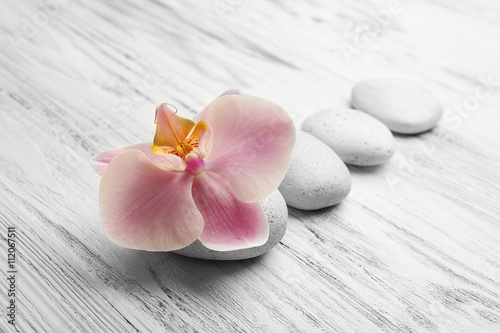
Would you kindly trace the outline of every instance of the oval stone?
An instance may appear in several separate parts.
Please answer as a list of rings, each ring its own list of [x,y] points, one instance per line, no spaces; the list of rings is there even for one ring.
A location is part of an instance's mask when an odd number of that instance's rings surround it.
[[[230,251],[215,251],[207,248],[197,240],[188,246],[179,250],[172,252],[182,255],[195,258],[215,260],[238,260],[251,258],[259,256],[265,253],[277,245],[283,237],[287,229],[288,211],[284,198],[277,189],[268,197],[260,202],[266,214],[269,225],[269,238],[265,244],[257,247]]]
[[[351,189],[351,176],[346,166],[333,150],[325,144],[313,136],[302,131],[297,131],[296,140],[296,144],[292,153],[290,163],[284,179],[280,185],[279,189],[288,205],[292,207],[304,210],[313,210],[323,208],[337,204],[347,197]]]
[[[346,163],[361,166],[371,166],[384,163],[390,159],[395,151],[395,144],[393,136],[391,132],[382,122],[367,114],[357,110],[346,108],[327,110],[314,114],[306,119],[301,128],[325,143],[336,152],[339,157]]]
[[[443,107],[437,98],[429,92],[418,85],[408,81],[400,79],[386,78],[375,79],[359,82],[353,87],[352,94],[352,105],[357,109],[365,112],[373,116],[381,121],[394,132],[405,134],[415,134],[427,131],[435,127],[443,114]]]

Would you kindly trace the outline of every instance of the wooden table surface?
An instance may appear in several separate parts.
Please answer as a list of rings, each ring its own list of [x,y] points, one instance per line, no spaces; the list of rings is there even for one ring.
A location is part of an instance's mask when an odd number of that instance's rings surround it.
[[[500,5],[489,0],[433,1],[281,1],[215,0],[194,2],[178,1],[3,1],[0,16],[0,233],[2,240],[1,332],[500,332],[500,46]],[[349,106],[351,88],[357,81],[384,76],[407,77],[436,94],[448,112],[436,129],[418,136],[396,136],[397,153],[388,164],[373,168],[350,167],[354,185],[348,198],[336,207],[310,212],[290,208],[288,230],[280,245],[262,257],[236,262],[221,262],[198,260],[167,253],[152,253],[118,248],[107,239],[100,224],[97,207],[99,177],[89,168],[88,159],[102,150],[151,140],[155,128],[152,119],[155,106],[164,101],[175,105],[185,117],[194,115],[225,89],[234,88],[278,102],[292,114],[298,128],[307,116],[328,107]],[[7,227],[16,227],[15,327],[7,322],[8,301]]]

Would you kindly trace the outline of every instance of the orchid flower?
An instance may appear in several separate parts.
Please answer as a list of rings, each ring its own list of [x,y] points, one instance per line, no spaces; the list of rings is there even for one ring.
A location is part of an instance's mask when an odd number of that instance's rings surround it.
[[[197,239],[207,248],[218,251],[227,251],[259,246],[267,241],[269,234],[267,218],[259,202],[276,189],[284,177],[295,140],[295,130],[290,116],[280,106],[261,98],[230,93],[217,98],[193,120],[180,117],[170,104],[162,104],[155,110],[156,131],[152,145],[148,143],[102,152],[93,157],[91,163],[95,171],[102,175],[99,192],[99,206],[102,223],[109,238],[115,243],[123,247],[153,251],[171,251],[186,247]]]

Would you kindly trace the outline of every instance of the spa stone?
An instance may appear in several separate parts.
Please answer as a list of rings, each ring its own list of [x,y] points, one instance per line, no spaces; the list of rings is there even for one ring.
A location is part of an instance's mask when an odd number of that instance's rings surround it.
[[[302,125],[302,130],[311,134],[328,145],[346,163],[359,166],[371,166],[381,164],[387,162],[393,155],[395,151],[395,144],[393,136],[391,132],[383,123],[371,116],[363,112],[357,110],[345,108],[325,110],[308,117]]]
[[[355,85],[352,91],[352,105],[357,109],[367,113],[378,119],[393,131],[398,133],[407,134],[415,134],[427,131],[434,128],[443,115],[443,107],[437,98],[429,92],[418,85],[402,79],[382,78],[363,81]]]
[[[323,208],[337,204],[347,197],[351,189],[351,176],[346,166],[333,150],[325,144],[313,136],[302,131],[297,131],[296,144],[293,151],[288,169],[284,179],[280,185],[279,189],[288,205],[292,207],[304,210],[314,210]]]

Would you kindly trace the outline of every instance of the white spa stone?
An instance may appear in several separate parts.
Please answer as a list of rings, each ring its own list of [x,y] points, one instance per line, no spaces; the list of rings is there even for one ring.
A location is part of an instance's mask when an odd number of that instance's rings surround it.
[[[357,110],[345,108],[326,110],[312,115],[305,120],[302,126],[302,130],[311,134],[326,144],[337,153],[338,156],[346,163],[361,166],[371,166],[384,163],[390,159],[395,151],[395,144],[393,136],[391,132],[383,123],[371,116],[363,112]]]
[[[175,253],[194,258],[217,260],[238,260],[251,258],[259,256],[265,253],[277,245],[283,237],[287,228],[288,210],[284,199],[279,191],[275,190],[272,194],[261,202],[267,217],[269,225],[269,236],[268,240],[264,245],[256,247],[231,251],[217,251],[211,250],[202,245],[198,240],[184,248],[173,252]]]
[[[367,113],[373,116],[381,121],[394,132],[405,134],[415,134],[427,131],[435,127],[443,114],[443,107],[437,98],[429,92],[418,85],[405,80],[393,78],[380,78],[359,82],[353,87],[352,94],[352,105],[357,109]]]
[[[346,166],[333,150],[325,144],[313,136],[302,131],[297,131],[296,142],[291,158],[288,170],[279,188],[287,204],[292,207],[304,210],[314,210],[331,206],[337,204],[347,197],[351,189],[351,176]]]

